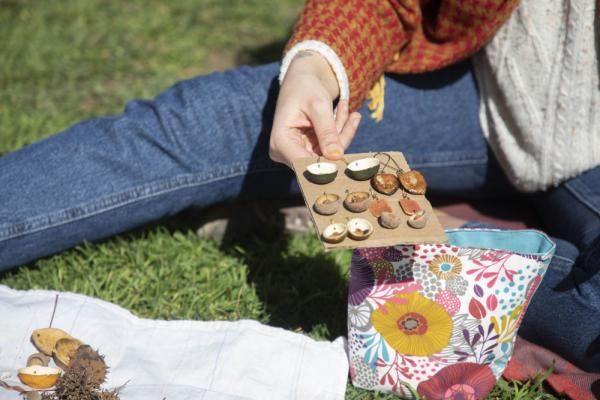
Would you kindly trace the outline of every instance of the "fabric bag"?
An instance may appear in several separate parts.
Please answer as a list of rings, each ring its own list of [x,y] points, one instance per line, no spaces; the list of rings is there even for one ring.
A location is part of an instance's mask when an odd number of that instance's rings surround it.
[[[392,392],[404,398],[419,397],[429,399],[482,399],[489,393],[502,373],[512,353],[518,328],[530,300],[539,285],[554,252],[555,245],[545,234],[533,230],[507,231],[491,229],[459,229],[447,231],[449,244],[400,245],[391,247],[359,249],[353,251],[348,302],[348,349],[352,382],[356,387]]]

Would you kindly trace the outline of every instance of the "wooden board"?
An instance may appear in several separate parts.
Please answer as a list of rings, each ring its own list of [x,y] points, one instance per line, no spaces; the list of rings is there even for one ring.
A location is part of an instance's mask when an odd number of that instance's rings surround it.
[[[293,166],[306,204],[309,209],[320,240],[326,249],[341,248],[354,248],[379,247],[403,244],[434,243],[444,243],[448,240],[444,230],[433,212],[431,205],[424,195],[407,194],[410,198],[416,201],[422,209],[429,213],[429,219],[425,227],[421,229],[412,228],[407,224],[408,216],[404,214],[398,202],[403,197],[402,189],[390,196],[377,193],[378,197],[386,200],[396,214],[401,215],[402,221],[399,227],[394,230],[383,228],[369,210],[359,213],[349,212],[342,204],[334,215],[328,216],[320,215],[314,211],[313,206],[317,197],[325,192],[337,194],[342,202],[346,195],[346,189],[350,192],[360,191],[367,192],[371,189],[370,180],[358,181],[351,178],[346,174],[346,164],[358,159],[372,157],[377,153],[344,154],[344,160],[332,161],[321,158],[320,162],[328,162],[336,164],[338,168],[338,173],[335,179],[330,183],[322,185],[310,182],[304,174],[307,166],[317,162],[317,158],[304,158],[295,160]],[[322,232],[331,222],[338,223],[344,223],[353,218],[363,218],[368,220],[374,228],[372,235],[366,240],[356,241],[347,236],[342,242],[334,244],[323,241]],[[405,171],[411,170],[401,152],[387,152],[398,164]],[[376,156],[381,160],[380,171],[395,173],[391,167],[382,171],[387,157],[381,154]],[[395,167],[393,163],[388,164]]]

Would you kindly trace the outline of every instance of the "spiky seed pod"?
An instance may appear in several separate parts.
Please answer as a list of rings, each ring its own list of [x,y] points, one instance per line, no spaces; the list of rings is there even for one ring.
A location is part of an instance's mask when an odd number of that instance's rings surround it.
[[[81,369],[69,368],[61,378],[56,386],[55,395],[58,400],[96,400],[95,395],[97,387],[95,384],[91,383],[85,370]]]
[[[105,381],[108,368],[104,360],[104,357],[94,350],[88,345],[82,345],[77,350],[71,364],[71,369],[75,369],[84,370],[88,377],[89,382],[97,388]]]
[[[42,400],[120,400],[118,390],[104,390],[97,387],[96,383],[90,381],[90,377],[85,369],[80,368],[78,369],[70,368],[63,375],[58,383],[54,392],[47,392],[42,395]]]

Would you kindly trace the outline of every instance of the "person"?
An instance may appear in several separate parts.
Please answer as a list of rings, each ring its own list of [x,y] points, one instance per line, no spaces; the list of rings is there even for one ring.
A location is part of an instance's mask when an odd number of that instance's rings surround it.
[[[308,0],[281,63],[216,73],[179,82],[151,101],[136,100],[128,103],[122,114],[84,121],[46,139],[0,158],[0,269],[7,269],[71,247],[85,240],[98,240],[192,206],[204,207],[221,201],[242,198],[265,199],[299,193],[288,164],[297,157],[322,155],[335,161],[348,152],[402,150],[411,166],[425,173],[430,194],[502,199],[520,194],[536,205],[548,232],[557,237],[558,250],[519,330],[526,339],[545,346],[587,370],[600,371],[600,135],[597,44],[594,40],[595,4],[592,0],[543,2],[506,0],[443,1]],[[374,84],[379,89],[370,96],[374,114],[363,101]]]

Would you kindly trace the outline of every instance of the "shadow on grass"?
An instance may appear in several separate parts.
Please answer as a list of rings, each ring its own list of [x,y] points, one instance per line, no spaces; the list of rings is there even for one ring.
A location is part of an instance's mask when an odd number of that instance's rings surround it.
[[[236,54],[236,61],[237,65],[261,65],[282,60],[281,59],[286,42],[286,40],[275,41],[261,46],[243,49]],[[287,38],[290,35],[286,35]]]
[[[331,339],[346,333],[347,276],[345,270],[336,261],[333,254],[324,252],[318,248],[300,251],[290,251],[289,237],[284,234],[283,227],[272,226],[270,233],[256,237],[250,237],[237,243],[236,247],[243,253],[244,260],[249,269],[248,281],[253,285],[269,316],[270,324],[293,330],[299,329],[308,333],[313,332]],[[320,246],[320,244],[310,241],[313,245]]]

